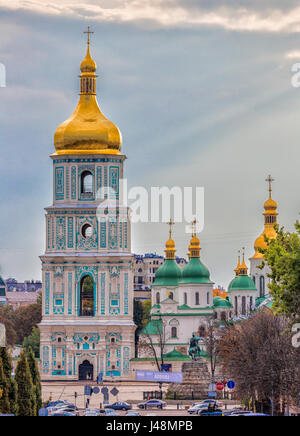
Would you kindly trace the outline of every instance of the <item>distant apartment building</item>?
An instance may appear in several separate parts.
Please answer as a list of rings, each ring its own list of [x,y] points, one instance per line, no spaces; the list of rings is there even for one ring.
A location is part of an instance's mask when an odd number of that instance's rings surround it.
[[[14,278],[10,278],[4,281],[3,280],[6,290],[6,303],[12,306],[15,311],[19,307],[23,307],[37,302],[38,294],[42,287],[41,281],[27,280],[23,282],[19,282]],[[4,291],[1,291],[1,281],[0,284],[0,303],[1,301],[1,295]]]
[[[134,270],[134,298],[140,300],[146,300],[151,298],[151,291],[152,285],[155,279],[155,275],[157,271],[164,262],[164,257],[156,254],[157,253],[147,253],[144,255],[134,255],[135,259]],[[187,262],[184,258],[176,257],[177,264],[183,268]]]
[[[6,280],[7,291],[12,292],[38,292],[42,287],[42,282],[38,280],[34,281],[35,280],[26,280],[23,282],[19,282],[15,279],[14,278],[10,278]]]
[[[0,277],[0,304],[6,304],[7,302],[7,290],[5,281],[3,280],[1,276]]]

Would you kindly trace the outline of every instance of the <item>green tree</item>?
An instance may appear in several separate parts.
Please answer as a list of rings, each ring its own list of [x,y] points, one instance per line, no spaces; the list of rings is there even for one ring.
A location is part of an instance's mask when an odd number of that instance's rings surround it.
[[[268,246],[266,250],[261,250],[264,256],[265,262],[262,263],[261,268],[266,261],[272,271],[269,275],[271,281],[269,288],[274,300],[274,307],[277,313],[283,314],[293,321],[300,321],[300,224],[298,221],[295,225],[296,232],[285,232],[283,228],[276,227],[277,233],[277,238],[273,240],[266,239]]]
[[[9,390],[9,386],[7,380],[5,376],[2,359],[0,357],[0,389],[2,393],[0,399],[0,412],[5,413],[10,413],[10,406],[8,394]]]
[[[35,398],[33,386],[32,379],[28,362],[26,356],[24,349],[21,354],[17,365],[15,379],[17,384],[18,394],[18,416],[35,416]]]
[[[41,299],[40,297],[36,303],[32,304],[25,307],[20,307],[14,311],[14,321],[15,329],[17,336],[16,340],[18,344],[23,344],[24,338],[31,335],[33,326],[37,327],[41,321],[42,317],[42,308]]]
[[[38,412],[42,406],[42,399],[41,388],[40,377],[38,367],[36,361],[35,356],[31,347],[30,346],[27,355],[27,359],[29,366],[33,384],[34,389],[35,399],[36,412]]]
[[[18,415],[18,398],[17,385],[16,381],[12,378],[10,384],[9,393],[10,411],[11,414]]]
[[[6,348],[0,348],[0,358],[2,362],[3,369],[7,384],[7,391],[10,407],[10,413],[15,414],[16,414],[17,410],[17,391],[16,384],[13,378],[12,377],[12,363],[10,354],[8,353]]]
[[[23,345],[27,352],[28,352],[30,347],[31,347],[34,353],[36,358],[39,358],[40,356],[40,331],[38,327],[33,327],[32,330],[32,334],[27,337],[24,338],[24,340]]]

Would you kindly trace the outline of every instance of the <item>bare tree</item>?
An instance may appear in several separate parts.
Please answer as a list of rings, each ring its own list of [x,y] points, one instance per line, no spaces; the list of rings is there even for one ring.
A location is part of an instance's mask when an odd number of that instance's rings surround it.
[[[219,354],[222,359],[223,368],[236,382],[236,389],[240,398],[248,402],[251,398],[254,402],[266,405],[277,414],[282,413],[286,404],[297,400],[300,384],[299,374],[300,366],[300,357],[298,349],[292,347],[291,335],[288,329],[288,319],[274,315],[267,309],[262,309],[247,320],[243,321],[228,329],[220,341],[219,348]]]
[[[140,337],[138,345],[139,351],[148,356],[154,359],[159,372],[163,368],[164,362],[164,357],[166,349],[166,343],[167,339],[166,334],[166,325],[164,321],[160,318],[159,320],[153,319],[148,324],[143,331]],[[149,328],[151,322],[151,330]]]

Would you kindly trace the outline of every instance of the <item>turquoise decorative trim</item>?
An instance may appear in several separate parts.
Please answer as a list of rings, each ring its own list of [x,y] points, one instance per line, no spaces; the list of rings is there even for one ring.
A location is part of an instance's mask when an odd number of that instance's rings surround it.
[[[59,250],[64,250],[66,245],[66,218],[64,217],[56,217],[56,248]]]
[[[96,180],[96,197],[97,199],[101,199],[101,195],[102,181],[102,167],[97,167]]]
[[[105,218],[101,218],[100,227],[100,248],[106,248],[106,220]]]
[[[47,272],[45,274],[45,314],[48,315],[49,313],[50,294],[50,274],[51,273]]]
[[[123,347],[123,375],[127,375],[129,374],[130,366],[130,358],[129,360],[130,352],[130,348],[128,347]]]
[[[128,244],[127,245],[128,238],[127,223],[126,221],[124,224],[124,248],[127,248]]]
[[[72,305],[73,301],[72,296],[72,273],[68,273],[68,314],[71,315],[72,315]]]
[[[50,217],[47,217],[47,248],[50,249],[51,245],[51,230],[50,221]]]
[[[64,314],[64,296],[63,289],[61,293],[57,293],[53,295],[53,314],[56,315],[60,315]],[[62,287],[63,288],[63,284]]]
[[[68,217],[68,248],[74,248],[74,218],[72,217]]]
[[[108,223],[109,224],[108,229],[108,241],[109,249],[114,250],[112,249],[117,249],[117,222],[115,217],[110,217]]]
[[[55,170],[55,199],[58,200],[63,200],[64,198],[64,167],[56,167]]]
[[[101,273],[101,315],[105,315],[105,273]]]
[[[72,166],[71,171],[71,198],[72,200],[76,200],[76,167],[74,166]]]
[[[112,290],[112,283],[109,283],[109,311],[110,315],[117,316],[120,314],[120,284],[117,284],[117,289]]]
[[[107,166],[105,166],[104,169],[104,187],[107,187],[108,186],[107,179]],[[107,189],[104,195],[104,199],[107,199]]]
[[[42,370],[43,374],[48,374],[49,372],[49,346],[43,346],[42,349]]]
[[[77,225],[76,236],[76,247],[77,249],[86,251],[91,250],[96,250],[98,247],[98,242],[97,225],[96,218],[94,217],[89,218],[87,217],[81,216],[76,218]],[[82,234],[82,227],[86,224],[88,224],[92,226],[93,232],[91,236],[87,238],[84,238]]]
[[[69,167],[66,167],[66,197],[67,201],[69,199],[70,189],[70,174],[69,174],[70,172]]]
[[[113,199],[118,200],[119,198],[119,167],[115,166],[110,166],[109,169],[109,187],[111,188],[110,191],[110,199]]]
[[[125,273],[124,276],[124,315],[128,315],[129,310],[128,301],[128,273]]]
[[[122,159],[106,158],[90,158],[74,159],[68,158],[70,159],[54,159],[53,162],[54,164],[63,163],[110,163],[108,162],[115,163],[122,163]]]

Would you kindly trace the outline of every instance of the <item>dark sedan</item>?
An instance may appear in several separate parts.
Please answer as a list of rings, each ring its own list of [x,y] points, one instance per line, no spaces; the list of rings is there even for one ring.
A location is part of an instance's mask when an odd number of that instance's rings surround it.
[[[166,403],[160,400],[154,399],[152,399],[138,404],[137,406],[141,409],[148,409],[153,408],[164,409],[162,408],[166,406]]]
[[[105,408],[105,409],[122,410],[126,411],[131,409],[132,407],[131,405],[125,402],[116,402],[110,405],[106,405]]]

